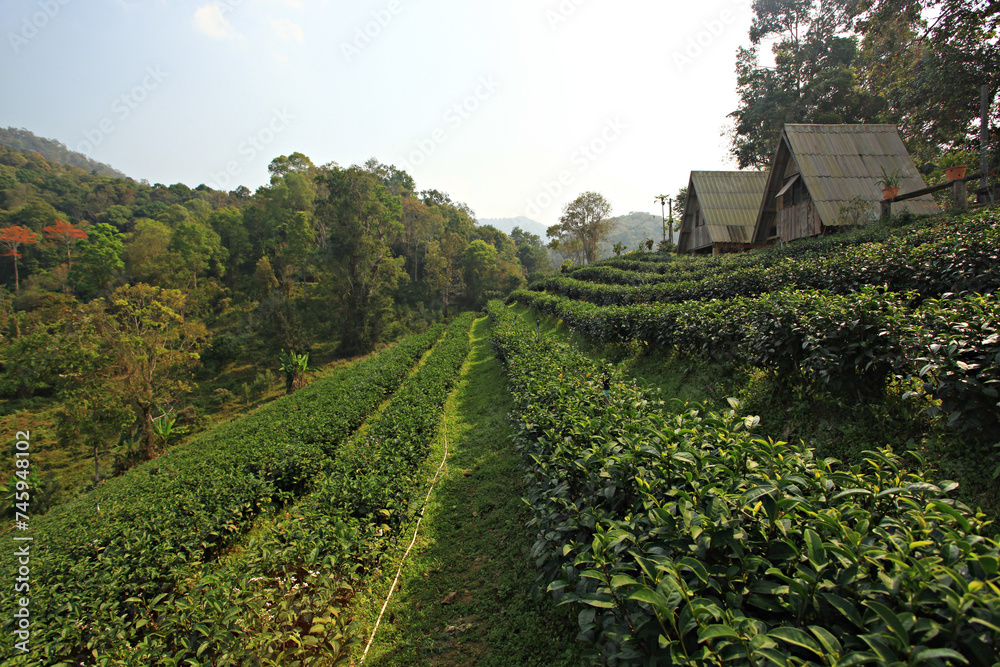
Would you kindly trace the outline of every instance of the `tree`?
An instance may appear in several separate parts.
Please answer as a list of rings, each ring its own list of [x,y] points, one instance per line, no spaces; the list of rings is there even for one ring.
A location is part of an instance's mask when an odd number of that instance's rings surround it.
[[[398,169],[394,166],[381,164],[376,158],[372,158],[365,162],[365,169],[379,177],[390,193],[397,196],[406,197],[412,195],[415,189],[415,183],[413,179],[407,172]]]
[[[582,250],[583,258],[587,264],[597,261],[597,245],[607,238],[615,223],[607,218],[611,211],[611,205],[603,196],[595,192],[585,192],[564,207],[559,225],[551,227],[547,230],[547,235],[551,237],[562,233],[578,240]]]
[[[8,216],[8,221],[28,228],[37,232],[41,231],[44,226],[54,224],[61,214],[50,204],[46,201],[34,198]]]
[[[467,245],[463,236],[451,231],[446,231],[440,238],[428,243],[425,261],[425,281],[432,291],[440,294],[444,309],[444,318],[449,317],[450,307],[454,299],[465,294],[466,288],[465,278],[462,261],[462,256],[464,249]]]
[[[177,287],[181,285],[176,279],[181,272],[180,259],[168,250],[172,234],[171,229],[164,223],[144,217],[137,222],[133,231],[125,242],[123,254],[129,280],[168,287]]]
[[[98,217],[98,221],[110,224],[121,231],[125,230],[133,213],[128,207],[120,205],[113,205],[101,213]]]
[[[111,443],[121,440],[121,436],[135,420],[135,414],[128,404],[119,388],[94,374],[80,378],[80,383],[65,394],[65,399],[57,415],[57,432],[60,442],[69,443],[74,442],[86,448],[94,459],[94,483],[101,481],[100,457],[110,450]]]
[[[215,211],[209,218],[209,224],[220,238],[220,242],[227,252],[226,269],[223,275],[225,280],[229,287],[235,287],[237,277],[243,272],[248,272],[252,264],[252,248],[241,210],[228,206]]]
[[[310,175],[316,171],[316,167],[308,157],[298,151],[288,156],[280,156],[272,160],[268,167],[269,173],[273,176],[284,176],[293,172],[303,172]]]
[[[564,259],[563,266],[575,264],[579,265],[583,263],[583,247],[580,239],[570,234],[562,231],[561,225],[553,225],[546,229],[547,237],[552,238],[547,245],[548,249],[558,254]]]
[[[768,165],[784,123],[847,123],[876,122],[896,124],[911,153],[922,159],[934,159],[944,146],[971,145],[979,128],[979,85],[988,84],[992,100],[1000,87],[1000,43],[997,39],[1000,15],[995,2],[988,0],[755,0],[750,48],[740,48],[737,58],[739,106],[730,116],[735,121],[731,133],[731,151],[741,169]],[[757,51],[765,41],[773,41],[774,68],[760,66]],[[995,109],[992,120],[1000,120]]]
[[[749,34],[752,47],[739,49],[737,55],[737,89],[740,99],[739,107],[729,115],[734,121],[731,138],[731,151],[740,168],[761,168],[769,164],[785,123],[854,123],[878,120],[884,104],[876,94],[864,88],[859,77],[858,37],[849,33],[852,16],[843,0],[817,3],[810,0],[754,0],[754,17]],[[760,66],[758,50],[761,44],[773,39],[774,68]]]
[[[290,394],[306,385],[305,381],[306,376],[309,370],[308,365],[309,354],[296,354],[294,350],[290,351],[281,350],[279,360],[281,365],[280,369],[285,376],[286,380],[286,394]]]
[[[258,261],[256,265],[252,281],[254,296],[260,301],[267,299],[273,291],[277,289],[279,284],[273,270],[270,262],[267,256],[262,256]]]
[[[512,231],[510,237],[517,249],[517,255],[529,281],[541,276],[550,274],[554,272],[548,253],[540,237],[525,231],[516,226]]]
[[[1000,24],[1000,9],[991,0],[867,0],[860,3],[855,22],[857,32],[862,35],[863,76],[867,86],[882,91],[887,105],[885,119],[898,124],[905,141],[925,159],[935,158],[942,146],[974,143],[978,129],[980,85],[987,84],[991,100],[995,99],[1000,85],[1000,42],[996,39]],[[995,108],[992,113],[993,123],[999,121]]]
[[[19,246],[37,243],[38,239],[34,233],[29,229],[22,226],[16,225],[0,229],[0,248],[4,248],[4,252],[0,255],[12,257],[14,262],[15,280],[15,293],[19,295],[19,280],[17,260],[23,257],[18,250]]]
[[[463,252],[463,262],[465,269],[465,281],[468,288],[468,296],[474,307],[480,307],[485,304],[484,294],[493,284],[498,262],[498,254],[495,247],[482,240],[478,239],[471,242]]]
[[[402,232],[400,198],[391,194],[376,175],[358,166],[353,166],[347,169],[333,168],[320,179],[329,194],[317,205],[317,216],[329,232],[327,249],[334,280],[334,296],[342,303],[340,351],[344,354],[355,354],[370,351],[380,337],[392,302],[388,292],[395,287],[403,275],[403,258],[394,258],[389,243]]]
[[[207,272],[211,265],[215,264],[216,272],[220,273],[224,271],[224,264],[227,254],[226,249],[222,247],[219,235],[206,224],[192,220],[186,220],[179,223],[172,233],[168,246],[168,250],[178,255],[182,264],[190,275],[193,289],[197,290],[198,284],[198,276]]]
[[[80,252],[70,277],[76,286],[89,296],[96,296],[109,287],[109,283],[124,270],[124,263],[122,259],[124,248],[122,237],[114,227],[105,223],[96,223],[89,228],[87,239],[80,244]]]
[[[191,212],[187,208],[180,204],[173,204],[160,214],[156,216],[156,220],[165,224],[172,229],[176,228],[180,223],[191,217]]]
[[[317,250],[316,233],[310,221],[310,216],[306,212],[300,211],[295,214],[288,223],[285,230],[285,240],[280,248],[279,255],[283,272],[283,284],[287,295],[289,293],[293,277],[305,280],[309,277],[311,260]]]
[[[402,200],[402,215],[403,231],[396,244],[400,248],[407,261],[408,273],[413,283],[421,280],[421,267],[428,254],[428,244],[434,239],[439,238],[443,231],[445,224],[445,220],[440,208],[436,206],[429,206],[417,199],[405,196]]]
[[[53,242],[64,246],[66,251],[67,265],[67,272],[72,271],[72,263],[71,250],[73,243],[81,239],[87,238],[87,233],[83,230],[76,227],[70,223],[62,220],[57,220],[54,224],[43,228],[43,232],[48,239]]]
[[[169,290],[141,284],[120,286],[108,299],[94,302],[97,315],[96,329],[110,362],[108,381],[121,391],[125,401],[134,411],[147,457],[155,455],[157,450],[153,420],[155,409],[171,402],[192,389],[186,380],[199,361],[199,352],[205,345],[206,331],[202,324],[185,320],[186,297],[179,290]]]

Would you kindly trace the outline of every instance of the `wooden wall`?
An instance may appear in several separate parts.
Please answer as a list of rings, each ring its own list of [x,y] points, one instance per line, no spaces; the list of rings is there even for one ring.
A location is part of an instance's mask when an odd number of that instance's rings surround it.
[[[822,225],[820,217],[811,197],[807,197],[798,204],[793,206],[783,207],[780,203],[776,214],[777,234],[783,241],[788,242],[801,238],[816,236],[822,234]]]
[[[692,221],[693,225],[691,229],[690,244],[689,249],[693,252],[703,252],[710,251],[712,242],[707,225],[705,223],[705,219],[699,207]]]
[[[785,242],[820,235],[822,231],[822,223],[818,212],[808,191],[801,177],[794,188],[779,198],[776,203],[775,225],[777,229],[777,236]],[[790,157],[784,171],[785,180],[801,172],[794,157]],[[800,200],[793,204],[793,195],[797,191]]]

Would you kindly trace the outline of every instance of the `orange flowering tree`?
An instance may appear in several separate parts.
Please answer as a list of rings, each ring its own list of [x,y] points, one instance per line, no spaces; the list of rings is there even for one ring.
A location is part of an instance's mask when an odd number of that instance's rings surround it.
[[[19,279],[17,265],[17,260],[22,256],[17,248],[22,245],[37,243],[38,239],[34,233],[26,227],[16,225],[0,229],[0,246],[4,251],[0,256],[8,256],[12,257],[14,261],[16,294],[19,294]]]
[[[65,247],[67,255],[67,262],[68,268],[71,268],[71,247],[74,242],[78,240],[87,238],[87,233],[83,230],[66,221],[56,220],[53,225],[45,226],[43,230],[44,235],[53,243],[59,244]]]

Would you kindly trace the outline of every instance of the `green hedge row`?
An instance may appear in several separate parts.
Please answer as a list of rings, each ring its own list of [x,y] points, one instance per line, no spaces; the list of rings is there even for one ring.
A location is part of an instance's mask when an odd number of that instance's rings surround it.
[[[920,245],[944,239],[956,229],[961,229],[978,221],[987,226],[998,224],[995,211],[985,211],[962,218],[951,216],[925,216],[911,218],[908,224],[894,228],[878,226],[827,236],[799,240],[791,244],[779,245],[757,250],[752,253],[729,253],[716,256],[700,255],[696,256],[638,252],[598,261],[594,264],[570,268],[568,274],[582,280],[616,285],[618,277],[625,277],[623,284],[633,284],[635,277],[622,275],[630,273],[649,274],[639,277],[640,282],[673,281],[701,278],[740,269],[779,263],[788,258],[803,258],[836,254],[851,247],[883,242],[894,237],[902,237],[908,245]]]
[[[967,295],[925,300],[918,308],[909,307],[915,296],[865,288],[851,294],[839,295],[816,291],[781,290],[756,297],[680,303],[601,307],[589,303],[524,290],[513,293],[511,300],[563,319],[571,329],[600,341],[622,343],[637,340],[653,345],[709,355],[721,361],[771,369],[787,384],[818,382],[840,395],[857,400],[878,400],[892,377],[920,384],[909,396],[926,395],[938,403],[930,405],[931,416],[947,419],[949,425],[962,431],[970,442],[986,446],[991,457],[996,455],[990,446],[1000,440],[1000,309],[997,295]]]
[[[892,291],[913,290],[923,297],[962,292],[988,293],[1000,289],[1000,229],[996,212],[989,212],[927,228],[909,229],[907,233],[847,246],[830,244],[828,252],[791,253],[787,251],[735,256],[664,264],[668,271],[661,275],[616,269],[603,265],[580,269],[567,276],[551,277],[533,284],[531,288],[601,305],[623,305],[639,303],[670,302],[751,296],[795,286],[801,289],[820,289],[844,295],[865,286],[883,286]]]
[[[418,360],[443,332],[440,324],[423,335],[414,336],[381,353],[317,381],[293,394],[204,434],[185,446],[106,482],[90,493],[31,521],[31,647],[46,665],[93,661],[93,655],[123,644],[136,630],[136,612],[129,598],[151,599],[174,590],[195,564],[210,561],[240,538],[262,511],[283,505],[308,491],[342,444],[404,380]],[[11,592],[16,565],[10,548],[0,553],[0,565],[5,589]],[[12,637],[13,620],[8,614],[2,622],[3,632]],[[2,652],[5,661],[16,655],[7,641]]]
[[[354,589],[379,562],[385,550],[401,538],[401,529],[414,515],[415,490],[424,484],[426,471],[422,466],[437,434],[446,399],[470,350],[471,312],[456,318],[416,372],[407,378],[383,410],[337,451],[335,461],[316,483],[314,491],[296,505],[288,507],[276,521],[251,534],[246,541],[219,563],[194,565],[177,589],[131,597],[121,608],[132,620],[120,639],[100,645],[98,655],[112,665],[275,665],[336,664],[358,640],[348,608]]]
[[[921,219],[919,227],[911,226],[896,230],[880,228],[865,229],[846,234],[800,240],[790,245],[775,246],[749,254],[735,253],[715,256],[633,252],[621,257],[611,257],[592,264],[569,268],[567,274],[582,280],[615,284],[615,278],[627,273],[647,274],[644,278],[648,281],[666,280],[671,281],[680,279],[702,277],[723,271],[779,261],[787,257],[829,254],[843,248],[881,241],[891,234],[904,234],[910,236],[916,244],[929,239],[939,238],[950,223],[950,217],[928,224],[927,219]],[[629,277],[624,284],[632,284],[633,277]],[[605,273],[606,268],[613,270]]]
[[[672,417],[612,367],[599,365],[569,347],[542,340],[494,302],[489,309],[494,323],[493,346],[508,372],[515,403],[515,442],[524,455],[536,539],[532,553],[540,570],[539,583],[578,617],[582,639],[592,643],[595,658],[608,665],[858,665],[862,664],[993,665],[1000,650],[1000,544],[982,536],[982,518],[948,496],[955,484],[932,482],[910,471],[891,451],[869,452],[861,465],[847,466],[833,459],[816,460],[806,447],[757,439],[751,433],[759,418],[689,410]]]

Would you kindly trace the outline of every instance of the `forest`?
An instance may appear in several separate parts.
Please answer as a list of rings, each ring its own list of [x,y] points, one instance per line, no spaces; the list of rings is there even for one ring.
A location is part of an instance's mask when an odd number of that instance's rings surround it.
[[[380,345],[503,295],[552,270],[540,237],[519,230],[511,237],[490,226],[477,226],[472,209],[435,190],[418,191],[410,175],[374,160],[358,166],[315,165],[302,153],[275,158],[269,166],[270,184],[252,193],[243,187],[225,193],[201,186],[152,184],[106,175],[43,157],[38,150],[60,145],[19,129],[6,131],[29,150],[0,146],[0,329],[0,387],[6,419],[33,420],[63,450],[61,457],[78,462],[84,453],[93,459],[93,470],[84,478],[77,467],[42,482],[53,504],[88,480],[93,483],[162,452],[168,445],[210,423],[210,414],[253,404],[277,387],[282,365],[365,355]]]

